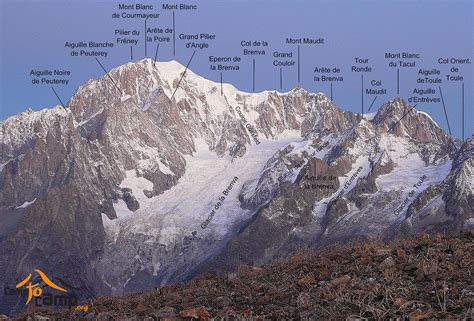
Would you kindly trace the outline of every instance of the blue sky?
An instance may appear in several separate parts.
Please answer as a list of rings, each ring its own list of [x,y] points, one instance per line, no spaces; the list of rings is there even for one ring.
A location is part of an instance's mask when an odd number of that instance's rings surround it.
[[[412,96],[413,88],[427,88],[416,83],[418,69],[441,69],[442,83],[431,86],[436,89],[441,85],[453,136],[461,137],[461,82],[447,82],[444,76],[452,66],[438,63],[439,57],[472,58],[473,46],[473,0],[382,1],[194,1],[199,10],[190,12],[176,11],[176,34],[187,33],[216,33],[216,40],[210,42],[210,48],[197,51],[190,66],[190,70],[215,81],[220,81],[220,72],[209,69],[209,56],[241,56],[240,71],[223,72],[223,79],[244,91],[252,91],[252,58],[256,60],[256,91],[280,89],[279,68],[272,65],[274,51],[292,52],[296,56],[296,46],[284,43],[287,37],[323,37],[326,44],[317,46],[300,45],[300,85],[309,91],[330,93],[330,84],[313,82],[314,67],[340,67],[344,82],[333,84],[333,96],[337,105],[344,109],[358,112],[361,108],[361,75],[350,71],[356,57],[369,58],[373,72],[364,76],[365,88],[373,80],[381,80],[388,93],[379,96],[371,109],[376,110],[383,103],[396,97],[396,69],[388,67],[384,52],[413,52],[421,55],[415,68],[400,70],[400,96],[406,99]],[[30,69],[64,68],[72,72],[68,86],[54,86],[65,104],[80,85],[89,79],[101,77],[103,73],[93,57],[73,58],[64,47],[65,41],[115,41],[114,30],[118,28],[135,28],[143,30],[144,19],[124,20],[111,19],[112,12],[118,12],[118,1],[87,1],[58,0],[32,1],[2,0],[1,4],[0,103],[0,120],[31,107],[36,110],[56,105],[58,101],[50,87],[31,84]],[[464,78],[465,94],[465,137],[474,132],[472,102],[472,65],[461,65],[459,69]],[[185,47],[186,41],[177,40],[175,57],[171,44],[161,43],[158,60],[165,61],[174,59],[186,65],[193,50]],[[99,58],[107,70],[130,61],[130,46],[117,46],[110,50],[108,58]],[[147,21],[149,27],[171,28],[172,12],[161,10],[161,2],[143,0],[142,4],[153,4],[160,18]],[[252,41],[267,41],[266,56],[251,57],[242,55],[241,40]],[[447,128],[442,103],[421,103],[416,108],[429,112],[440,126]],[[283,72],[283,91],[287,91],[298,85],[296,67],[284,67]],[[134,49],[134,60],[144,58],[144,43],[141,35],[138,44]],[[153,58],[156,44],[148,43],[148,57]],[[364,106],[368,108],[374,97],[365,95]]]

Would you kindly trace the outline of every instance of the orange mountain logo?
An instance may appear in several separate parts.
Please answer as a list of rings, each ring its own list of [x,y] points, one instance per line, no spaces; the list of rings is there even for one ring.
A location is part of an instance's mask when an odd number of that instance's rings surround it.
[[[25,284],[28,291],[28,298],[26,304],[30,302],[33,297],[39,297],[43,294],[43,290],[38,283],[34,283],[30,281],[32,277],[32,272],[27,277],[16,285],[16,289],[22,288]],[[39,269],[33,270],[36,272],[46,285],[52,288],[63,292],[67,292],[67,290],[57,285],[49,279],[46,274]]]

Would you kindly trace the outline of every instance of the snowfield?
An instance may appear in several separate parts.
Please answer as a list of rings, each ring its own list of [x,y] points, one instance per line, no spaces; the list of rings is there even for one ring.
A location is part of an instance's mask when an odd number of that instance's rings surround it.
[[[131,188],[141,207],[135,212],[129,211],[122,199],[114,207],[119,218],[111,221],[103,214],[104,227],[108,235],[113,236],[118,234],[120,229],[125,229],[131,232],[149,235],[158,240],[160,244],[171,246],[178,240],[196,230],[199,236],[205,235],[210,236],[214,239],[219,240],[237,224],[250,218],[252,211],[241,209],[238,197],[244,183],[250,180],[258,180],[267,161],[276,151],[291,143],[297,144],[303,139],[295,131],[285,133],[280,140],[270,140],[262,139],[260,145],[251,145],[244,156],[240,158],[220,157],[210,151],[203,141],[197,142],[198,150],[193,156],[186,156],[187,169],[185,173],[176,186],[153,198],[147,198],[142,190],[152,190],[151,182],[143,178],[137,178],[134,171],[129,171],[121,186]],[[221,196],[225,196],[221,206],[217,209],[207,228],[203,229],[201,225],[208,217],[210,212],[214,209]],[[234,177],[239,178],[227,195],[222,194]]]

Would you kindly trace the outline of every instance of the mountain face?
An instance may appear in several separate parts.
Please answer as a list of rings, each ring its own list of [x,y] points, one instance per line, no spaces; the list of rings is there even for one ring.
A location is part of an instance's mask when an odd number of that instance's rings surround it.
[[[0,288],[15,285],[38,266],[46,273],[67,281],[81,298],[147,288],[185,280],[200,272],[221,269],[231,270],[240,264],[260,264],[305,246],[316,247],[357,237],[410,235],[428,230],[459,231],[473,228],[473,137],[462,143],[449,136],[426,114],[414,109],[398,98],[383,104],[375,115],[362,115],[342,111],[322,93],[312,94],[299,87],[285,94],[272,91],[245,94],[228,84],[220,85],[204,79],[188,70],[178,82],[186,67],[174,62],[156,62],[147,59],[113,69],[109,73],[115,84],[107,76],[88,82],[77,90],[66,108],[57,107],[36,112],[29,110],[2,121],[0,168]],[[20,309],[25,303],[18,297],[0,296],[2,313]]]

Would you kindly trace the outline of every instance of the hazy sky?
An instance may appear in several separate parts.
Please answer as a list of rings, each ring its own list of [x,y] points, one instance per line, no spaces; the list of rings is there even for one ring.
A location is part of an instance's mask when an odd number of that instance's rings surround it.
[[[474,132],[472,101],[472,65],[459,65],[459,72],[464,78],[463,82],[447,82],[445,75],[454,66],[437,63],[440,58],[473,58],[473,0],[387,1],[227,1],[193,1],[198,7],[197,11],[176,11],[176,56],[173,55],[172,43],[161,43],[158,57],[160,61],[176,60],[186,65],[194,49],[185,48],[187,41],[178,39],[180,34],[206,33],[215,34],[217,39],[209,42],[210,48],[197,51],[190,65],[191,70],[209,79],[220,81],[220,72],[210,70],[209,56],[241,56],[240,71],[223,71],[223,80],[245,91],[252,91],[252,59],[256,62],[255,90],[280,89],[280,68],[273,66],[273,52],[292,52],[296,62],[297,46],[285,44],[286,38],[324,38],[324,45],[300,45],[300,84],[309,91],[330,93],[330,84],[313,81],[315,67],[339,67],[344,81],[333,84],[333,97],[337,105],[346,110],[361,111],[361,73],[350,72],[356,57],[367,58],[373,71],[364,75],[364,84],[367,88],[373,80],[382,82],[381,88],[387,89],[387,93],[379,95],[372,108],[376,110],[383,103],[397,96],[397,68],[391,68],[384,56],[386,52],[405,52],[421,54],[414,68],[400,68],[400,97],[407,99],[412,96],[415,88],[435,88],[437,92],[433,97],[439,97],[437,87],[441,86],[453,135],[461,138],[461,83],[465,83],[465,137]],[[114,29],[135,28],[143,33],[144,19],[112,19],[112,13],[119,12],[118,1],[30,1],[2,0],[1,4],[0,103],[0,120],[31,107],[36,110],[56,105],[58,101],[49,85],[32,85],[31,69],[61,68],[71,70],[70,84],[53,86],[65,104],[80,85],[89,79],[101,77],[104,73],[93,57],[72,57],[64,45],[66,41],[115,41]],[[116,45],[106,58],[99,58],[107,70],[130,61],[130,45]],[[162,1],[135,1],[131,3],[154,4],[154,12],[160,13],[160,18],[147,20],[148,27],[171,28],[173,11],[161,9]],[[429,86],[417,83],[418,71],[422,69],[440,69],[442,83]],[[420,103],[416,108],[429,112],[440,126],[447,127],[442,103]],[[266,56],[244,56],[241,41],[267,41]],[[298,84],[296,66],[282,68],[283,91],[288,91]],[[134,60],[145,58],[144,42],[141,34],[134,49]],[[156,43],[147,43],[148,57],[154,58]],[[365,95],[364,104],[366,111],[376,96]]]

